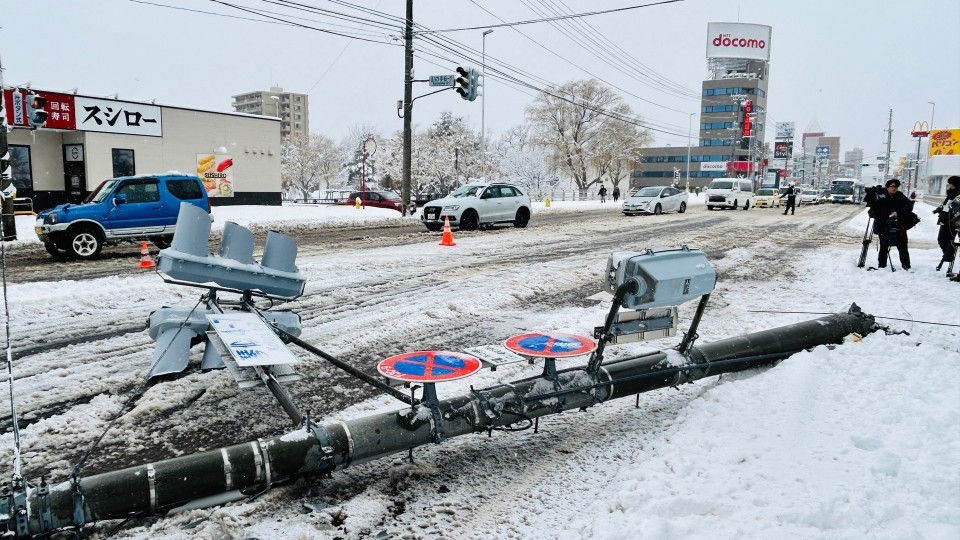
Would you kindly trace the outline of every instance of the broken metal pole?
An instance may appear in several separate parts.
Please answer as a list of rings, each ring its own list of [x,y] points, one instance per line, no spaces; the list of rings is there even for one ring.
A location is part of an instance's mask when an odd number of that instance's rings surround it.
[[[659,352],[602,364],[594,375],[582,367],[558,372],[556,382],[537,377],[489,388],[430,404],[321,426],[313,424],[283,435],[88,477],[50,487],[30,487],[25,498],[22,490],[5,488],[0,492],[0,534],[6,529],[16,538],[26,538],[97,521],[163,513],[185,505],[217,504],[244,495],[253,495],[305,475],[326,473],[432,443],[438,426],[447,438],[513,425],[568,410],[585,408],[612,399],[689,382],[700,378],[753,368],[819,345],[839,343],[850,333],[865,335],[877,329],[872,316],[861,313],[855,304],[849,312],[693,347],[685,357],[676,351]],[[436,407],[443,425],[437,426],[429,407]]]

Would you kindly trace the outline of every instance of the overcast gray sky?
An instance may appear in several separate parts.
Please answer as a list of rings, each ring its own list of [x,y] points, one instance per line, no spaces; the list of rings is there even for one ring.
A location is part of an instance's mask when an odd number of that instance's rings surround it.
[[[960,127],[960,1],[810,0],[795,2],[764,0],[687,0],[579,19],[575,30],[567,23],[542,23],[496,28],[486,38],[486,65],[536,86],[595,77],[616,90],[656,131],[656,145],[685,145],[689,113],[699,110],[699,98],[685,98],[674,91],[662,91],[623,65],[642,66],[661,80],[698,94],[706,69],[707,22],[739,22],[772,25],[768,122],[796,121],[798,136],[815,120],[827,134],[842,137],[842,152],[861,146],[869,158],[883,152],[889,109],[893,109],[894,155],[915,151],[917,142],[908,135],[916,120],[930,121],[935,109],[935,127]],[[363,18],[346,20],[290,8],[291,2],[270,0],[33,0],[4,2],[0,22],[0,50],[6,86],[31,82],[33,87],[53,91],[78,88],[81,94],[143,100],[184,107],[229,111],[232,95],[279,85],[286,90],[311,95],[311,130],[339,139],[357,124],[373,124],[386,135],[402,127],[395,102],[402,97],[403,50],[399,45],[400,24],[388,16],[403,18],[404,0],[299,0],[299,4]],[[582,13],[649,3],[625,0],[415,0],[414,20],[428,30],[477,27],[542,18],[559,12]],[[417,42],[416,78],[452,72],[457,65],[480,66],[483,28],[435,34]],[[524,107],[532,101],[536,90],[489,76],[486,82],[486,128],[495,136],[522,122]],[[414,123],[428,126],[444,109],[465,117],[479,131],[481,123],[481,100],[470,103],[447,91],[415,101]],[[371,42],[273,22],[227,3],[312,27],[351,34]],[[432,90],[425,84],[417,84],[414,96]],[[387,14],[387,18],[352,6]],[[588,49],[602,47],[600,56]]]

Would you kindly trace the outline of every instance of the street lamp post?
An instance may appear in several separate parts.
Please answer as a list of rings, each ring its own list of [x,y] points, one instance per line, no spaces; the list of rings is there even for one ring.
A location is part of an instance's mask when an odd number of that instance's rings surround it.
[[[481,98],[481,170],[481,177],[485,182],[485,157],[486,153],[485,146],[485,141],[486,137],[485,130],[485,96],[487,92],[486,88],[485,71],[485,39],[487,35],[493,32],[492,28],[482,32],[482,54],[481,73],[483,78],[484,88]]]
[[[275,116],[279,119],[281,118],[280,113],[280,97],[271,95],[270,98],[275,101]]]
[[[690,113],[688,120],[688,137],[687,146],[686,169],[686,192],[689,193],[690,191],[689,181],[690,179],[690,164],[691,142],[692,117],[698,113]]]
[[[931,118],[929,129],[932,132],[934,129],[935,107],[936,103],[931,101],[927,103],[932,105]],[[930,160],[927,158],[926,163],[925,176],[928,177],[930,176]],[[932,138],[929,140],[932,141]]]

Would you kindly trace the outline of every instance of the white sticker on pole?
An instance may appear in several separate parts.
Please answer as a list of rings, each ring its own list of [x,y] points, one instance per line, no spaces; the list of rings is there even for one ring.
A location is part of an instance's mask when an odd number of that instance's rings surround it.
[[[250,367],[263,365],[296,364],[300,362],[286,346],[283,342],[267,325],[259,316],[253,313],[228,313],[217,315],[206,315],[209,322],[240,367]]]

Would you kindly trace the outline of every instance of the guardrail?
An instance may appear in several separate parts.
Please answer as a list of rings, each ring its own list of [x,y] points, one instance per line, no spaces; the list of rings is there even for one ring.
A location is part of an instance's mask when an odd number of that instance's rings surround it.
[[[13,200],[14,210],[14,215],[35,215],[33,203],[32,198],[23,197],[21,198],[16,198]]]

